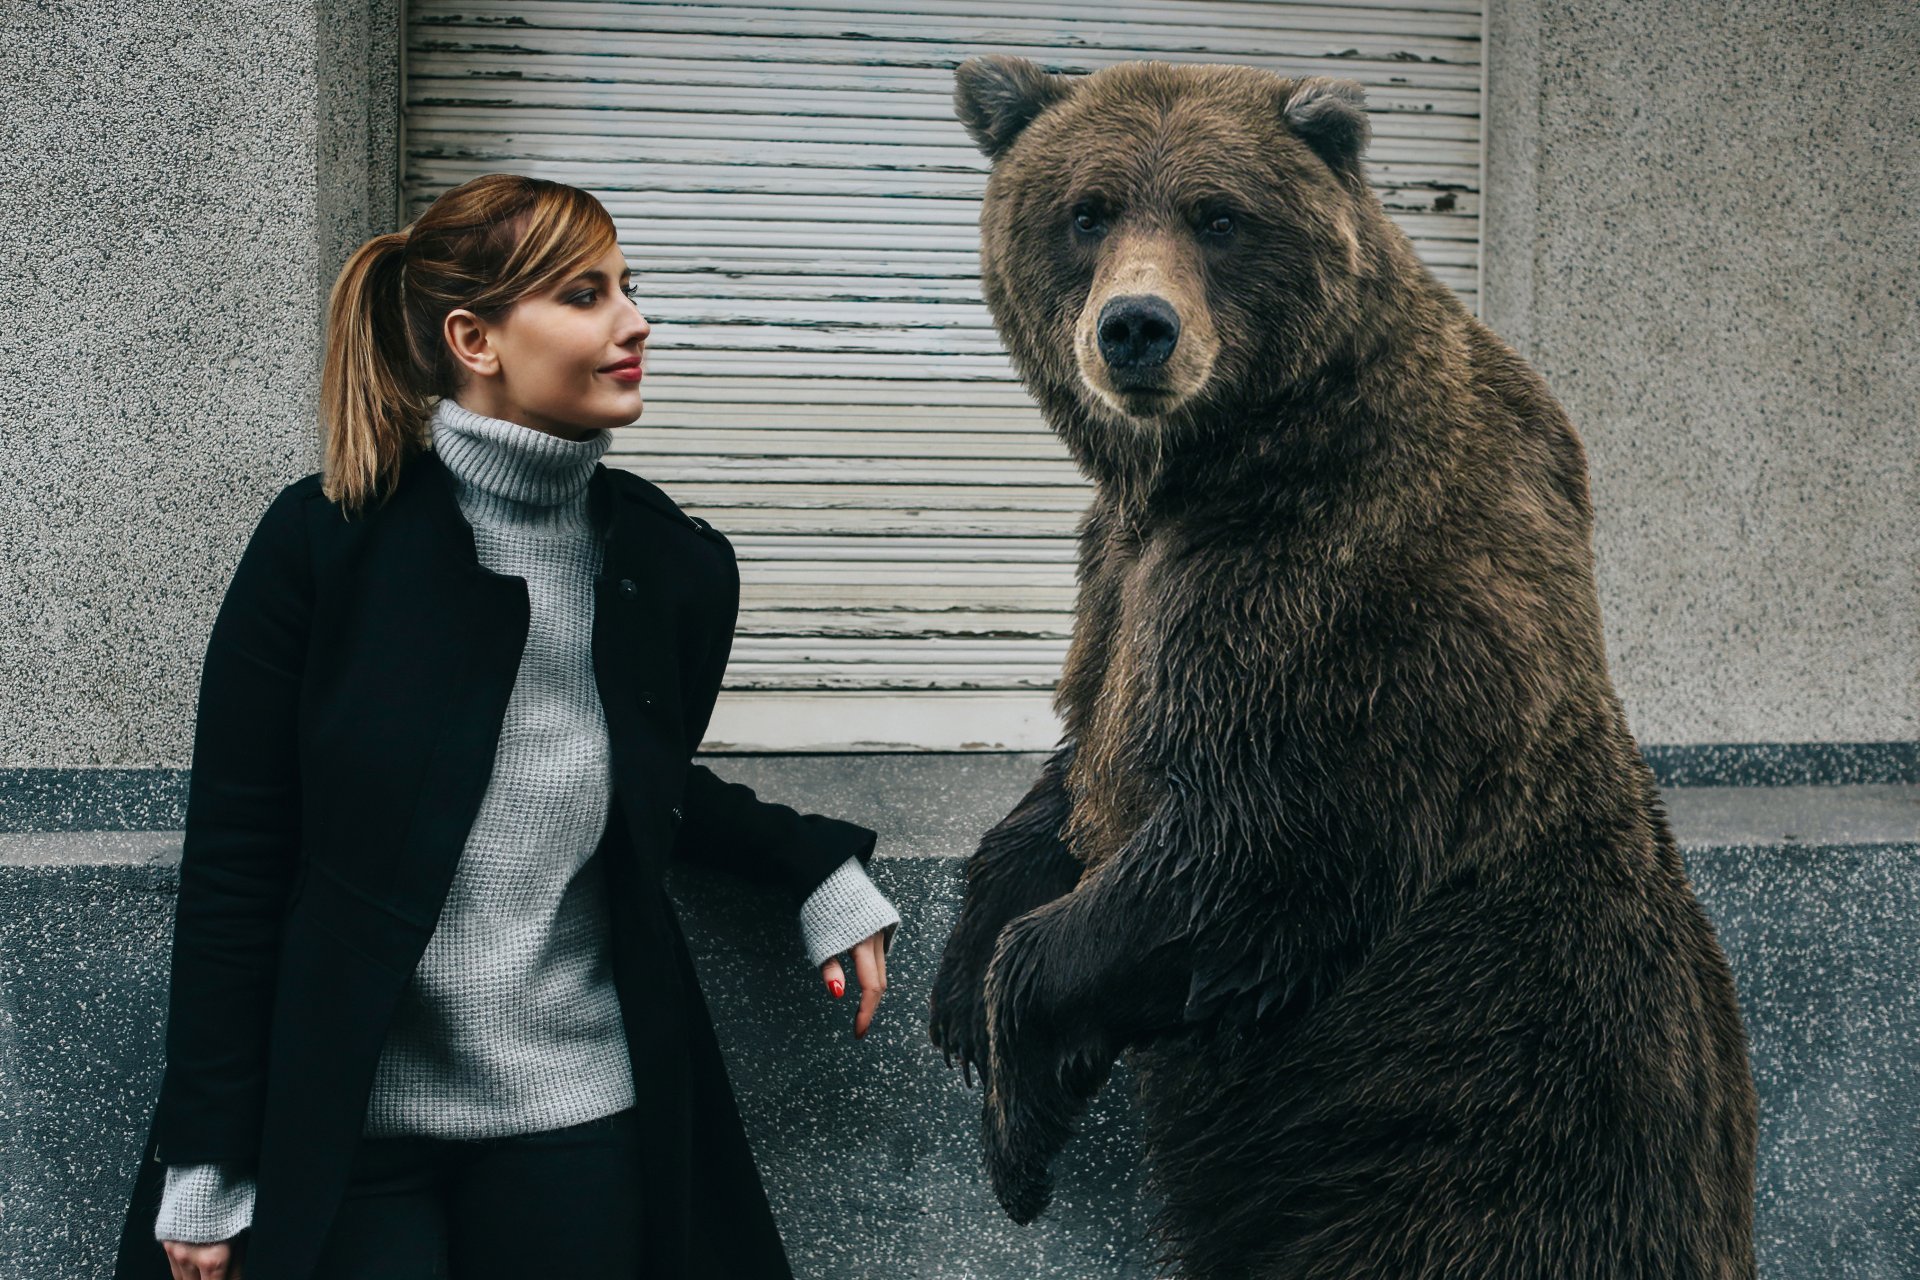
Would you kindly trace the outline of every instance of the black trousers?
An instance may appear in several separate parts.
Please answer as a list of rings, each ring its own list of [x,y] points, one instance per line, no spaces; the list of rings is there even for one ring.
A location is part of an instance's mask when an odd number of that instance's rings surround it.
[[[345,1199],[326,1240],[314,1280],[472,1280],[539,1275],[624,1278],[636,1276],[641,1252],[642,1210],[635,1111],[628,1111],[560,1129],[494,1139],[454,1141],[412,1136],[361,1140]]]

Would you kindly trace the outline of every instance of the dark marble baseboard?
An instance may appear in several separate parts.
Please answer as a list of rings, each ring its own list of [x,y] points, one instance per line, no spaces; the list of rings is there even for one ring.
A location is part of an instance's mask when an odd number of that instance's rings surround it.
[[[740,1107],[797,1276],[810,1280],[1083,1280],[1157,1277],[1131,1073],[1123,1063],[1058,1161],[1056,1203],[1031,1227],[1015,1227],[995,1205],[979,1164],[980,1093],[966,1089],[926,1037],[926,993],[964,889],[962,861],[956,857],[876,857],[875,882],[899,905],[904,922],[889,958],[889,990],[866,1040],[851,1037],[855,999],[831,1000],[805,961],[792,915],[774,896],[718,874],[677,866],[669,882],[709,1001]],[[1689,848],[1687,872],[1734,968],[1761,1103],[1755,1229],[1760,1276],[1870,1280],[1913,1275],[1920,1255],[1920,1087],[1911,1066],[1920,1052],[1920,994],[1911,960],[1920,948],[1920,843]],[[160,1074],[173,901],[179,877],[158,836],[119,837],[89,857],[78,847],[103,838],[15,835],[11,842],[56,845],[44,856],[0,860],[0,1276],[31,1280],[105,1275]],[[906,812],[898,820],[930,834],[945,830],[946,814]],[[996,807],[1019,793],[1011,773],[991,786]]]
[[[1643,754],[1663,787],[1920,784],[1920,741],[1852,743],[1730,743],[1642,746]]]
[[[179,830],[184,824],[189,770],[153,768],[0,768],[0,832],[121,831]],[[1782,743],[1647,745],[1642,750],[1662,787],[1751,787],[1898,784],[1920,783],[1920,742]],[[900,760],[950,759],[955,754],[981,755],[1009,753],[900,753]]]
[[[189,770],[156,768],[0,768],[0,831],[23,832],[178,830],[184,827]]]

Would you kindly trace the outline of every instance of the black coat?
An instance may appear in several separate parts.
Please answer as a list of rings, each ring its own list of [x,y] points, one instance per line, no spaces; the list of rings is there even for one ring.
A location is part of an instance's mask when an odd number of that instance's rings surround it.
[[[168,1266],[153,1231],[165,1165],[223,1162],[254,1170],[258,1194],[245,1262],[249,1280],[304,1280],[345,1189],[390,1015],[431,934],[489,777],[530,619],[526,581],[482,567],[444,463],[427,451],[409,459],[390,501],[347,522],[312,474],[284,488],[255,528],[214,622],[202,671],[175,922],[164,1075],[127,1215],[116,1277],[160,1280]],[[727,869],[782,891],[795,907],[847,856],[872,857],[872,830],[766,801],[690,760],[707,727],[732,641],[739,577],[730,544],[637,475],[597,465],[588,492],[606,550],[594,587],[593,666],[610,736],[615,793],[601,857],[611,892],[613,962],[643,1120],[648,1280],[696,1275],[761,1280],[790,1274],[736,1107],[689,953],[662,881],[668,855]]]

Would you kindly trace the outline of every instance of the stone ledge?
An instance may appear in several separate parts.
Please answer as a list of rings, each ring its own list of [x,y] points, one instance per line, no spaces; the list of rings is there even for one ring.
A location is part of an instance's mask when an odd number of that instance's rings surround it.
[[[702,761],[722,776],[752,786],[765,797],[864,822],[879,831],[877,857],[965,857],[979,836],[1017,800],[1038,771],[1040,754],[964,757],[708,757]],[[1920,841],[1920,785],[1672,787],[1661,793],[1681,847],[1894,844]],[[179,861],[181,831],[45,831],[0,833],[0,866],[165,866]]]
[[[1643,754],[1661,787],[1670,789],[1843,787],[1874,785],[1920,785],[1920,741],[1857,742],[1643,745]],[[190,770],[173,768],[75,767],[0,768],[0,832],[107,831],[152,831],[178,828],[184,820]],[[1035,776],[1046,752],[931,752],[707,753],[696,758],[723,771],[758,761],[781,777],[852,776],[854,770],[912,788],[927,785],[927,780],[1018,779]]]

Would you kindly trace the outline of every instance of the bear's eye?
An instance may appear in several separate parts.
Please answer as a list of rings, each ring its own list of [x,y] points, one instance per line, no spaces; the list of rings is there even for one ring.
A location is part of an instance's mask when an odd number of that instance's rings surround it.
[[[1074,207],[1072,217],[1075,228],[1083,234],[1090,235],[1097,234],[1104,229],[1097,212],[1091,205],[1081,204]]]
[[[1235,221],[1231,214],[1224,212],[1217,212],[1210,217],[1206,223],[1206,231],[1213,236],[1222,237],[1231,235],[1236,229]]]

